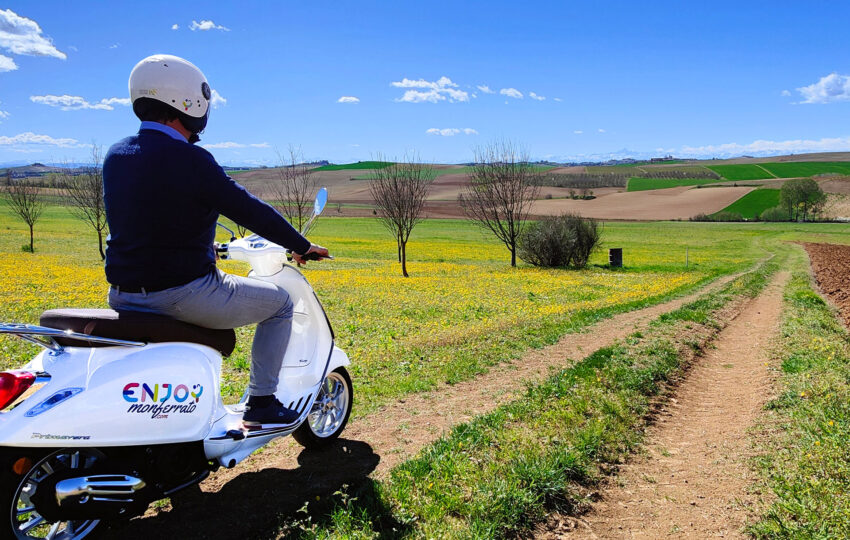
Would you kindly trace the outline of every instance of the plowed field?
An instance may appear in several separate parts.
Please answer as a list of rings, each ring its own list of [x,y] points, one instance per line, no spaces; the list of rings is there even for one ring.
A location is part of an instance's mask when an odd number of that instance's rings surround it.
[[[806,243],[804,246],[809,255],[818,285],[824,293],[837,307],[846,326],[850,327],[850,246],[820,243]]]

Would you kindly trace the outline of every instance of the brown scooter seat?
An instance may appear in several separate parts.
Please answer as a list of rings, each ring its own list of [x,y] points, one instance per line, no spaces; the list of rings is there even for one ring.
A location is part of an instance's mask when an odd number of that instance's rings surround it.
[[[116,311],[109,309],[54,309],[43,312],[40,318],[41,326],[107,338],[150,343],[167,342],[188,342],[206,345],[218,351],[224,356],[230,355],[235,348],[235,333],[233,329],[210,329],[183,322],[161,315],[140,312]],[[69,346],[109,346],[104,344],[66,338],[56,338],[60,345]]]

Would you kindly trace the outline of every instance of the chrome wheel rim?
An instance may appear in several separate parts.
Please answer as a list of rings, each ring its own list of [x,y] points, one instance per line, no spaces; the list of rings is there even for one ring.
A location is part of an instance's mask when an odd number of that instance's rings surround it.
[[[49,522],[36,511],[30,499],[35,493],[40,482],[53,472],[66,469],[87,469],[105,456],[95,449],[67,449],[55,452],[44,458],[28,471],[19,485],[12,500],[11,513],[11,527],[17,539],[22,540],[38,539],[57,540],[76,540],[84,538],[96,528],[101,520],[76,520]]]
[[[325,438],[333,436],[340,428],[346,416],[350,401],[350,391],[347,382],[343,376],[336,372],[331,372],[324,380],[317,397],[308,416],[308,421],[312,431],[318,437]]]

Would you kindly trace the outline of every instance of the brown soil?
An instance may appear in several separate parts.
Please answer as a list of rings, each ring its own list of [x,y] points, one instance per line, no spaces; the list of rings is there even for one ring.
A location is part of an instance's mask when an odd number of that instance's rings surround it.
[[[819,185],[824,192],[829,193],[846,195],[850,195],[850,177],[841,177],[839,178],[829,178],[818,182]]]
[[[393,466],[408,458],[457,424],[492,409],[522,392],[528,381],[540,380],[553,369],[561,368],[645,326],[660,314],[677,308],[707,290],[716,289],[736,276],[728,276],[715,282],[700,292],[661,304],[614,316],[588,328],[582,333],[567,335],[554,345],[531,352],[517,361],[492,368],[488,373],[474,380],[454,385],[443,385],[432,392],[408,396],[366,417],[356,419],[345,429],[344,438],[325,450],[308,453],[290,439],[278,440],[230,470],[223,469],[213,474],[197,489],[175,495],[173,505],[154,510],[113,532],[124,538],[144,538],[192,522],[192,538],[240,538],[273,536],[280,516],[296,516],[296,511],[307,502],[318,504],[344,485],[371,485],[371,478],[380,478]],[[234,520],[239,520],[238,532],[230,533]]]
[[[805,243],[804,246],[810,258],[812,266],[818,285],[821,290],[838,309],[846,326],[850,329],[850,246],[818,243]]]
[[[733,187],[696,189],[691,187],[683,186],[661,190],[611,193],[589,201],[569,200],[544,200],[535,202],[532,213],[536,215],[553,215],[568,211],[578,213],[582,216],[603,219],[659,220],[680,219],[687,219],[700,213],[709,214],[723,209],[754,189],[750,187]]]
[[[695,363],[648,431],[646,453],[625,465],[588,514],[579,519],[555,515],[537,534],[537,538],[660,538],[670,536],[693,538],[727,537],[744,538],[743,529],[759,496],[749,491],[753,474],[747,462],[754,455],[747,429],[755,424],[773,390],[769,368],[771,340],[777,331],[782,307],[782,290],[790,274],[782,272],[768,287],[761,296],[745,305],[738,316],[718,335],[713,348]]]

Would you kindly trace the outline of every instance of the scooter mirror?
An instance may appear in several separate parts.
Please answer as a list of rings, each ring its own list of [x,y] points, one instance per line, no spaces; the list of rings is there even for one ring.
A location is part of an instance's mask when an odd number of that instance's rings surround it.
[[[314,214],[317,215],[321,214],[323,210],[327,203],[328,197],[327,188],[323,187],[318,190],[314,204]]]

